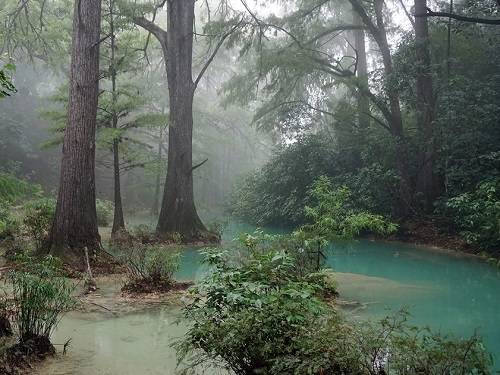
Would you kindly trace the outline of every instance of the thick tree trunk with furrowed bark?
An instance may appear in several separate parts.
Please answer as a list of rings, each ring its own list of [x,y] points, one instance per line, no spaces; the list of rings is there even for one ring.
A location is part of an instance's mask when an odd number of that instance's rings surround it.
[[[49,251],[66,259],[83,262],[84,257],[83,248],[94,249],[100,248],[100,237],[98,232],[95,199],[95,137],[98,91],[99,69],[99,51],[101,8],[101,0],[76,0],[74,13],[68,113],[68,122],[64,137],[59,190],[55,216],[49,239]]]
[[[180,233],[185,240],[203,239],[206,229],[199,217],[194,203],[193,180],[192,147],[193,119],[193,103],[195,88],[192,76],[193,33],[194,11],[194,0],[172,0],[167,2],[168,22],[167,38],[168,54],[166,58],[166,66],[169,91],[170,111],[168,158],[167,174],[163,199],[156,233],[162,238],[174,232]]]

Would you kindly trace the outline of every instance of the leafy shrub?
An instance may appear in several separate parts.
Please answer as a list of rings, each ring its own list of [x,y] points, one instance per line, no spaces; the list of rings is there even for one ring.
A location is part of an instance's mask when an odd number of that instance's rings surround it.
[[[98,199],[96,200],[97,222],[99,226],[108,226],[110,225],[113,218],[114,205],[111,201]]]
[[[335,189],[330,179],[322,175],[318,180],[314,182],[313,186],[309,193],[311,205],[305,207],[306,217],[311,223],[304,226],[303,229],[307,232],[323,237],[329,240],[340,239],[349,239],[364,233],[371,233],[383,235],[388,235],[396,231],[397,226],[387,220],[382,216],[359,210],[351,206],[352,194],[350,190],[345,186]]]
[[[280,356],[274,363],[271,374],[348,374],[373,375],[394,374],[398,375],[419,374],[437,375],[442,374],[490,374],[491,360],[485,350],[480,338],[475,335],[467,339],[455,339],[434,333],[428,329],[415,327],[407,323],[408,312],[401,311],[378,322],[358,322],[348,321],[339,316],[329,316],[319,325],[306,327],[302,336],[296,338],[297,350],[293,355]]]
[[[338,176],[330,176],[331,180],[338,186],[347,186],[352,193],[350,198],[353,206],[359,209],[387,216],[393,216],[395,208],[395,197],[397,197],[398,191],[399,178],[396,172],[378,163],[372,163],[353,172],[349,172]]]
[[[328,176],[335,186],[347,186],[352,193],[351,198],[352,207],[364,211],[390,216],[396,211],[397,188],[399,179],[397,174],[386,161],[380,159],[377,147],[388,153],[386,144],[374,146],[382,141],[382,135],[376,139],[370,138],[368,146],[362,146],[359,138],[355,138],[354,144],[340,143],[325,132],[302,136],[294,143],[278,149],[267,164],[262,169],[247,176],[236,188],[232,202],[232,211],[235,216],[247,222],[262,226],[283,226],[292,228],[303,224],[306,220],[303,208],[308,202],[308,194],[314,182],[321,176]],[[370,153],[376,153],[372,158]],[[380,160],[375,164],[373,160]]]
[[[24,213],[23,223],[28,231],[28,234],[40,244],[45,239],[49,232],[55,214],[56,204],[56,200],[49,198],[42,198],[25,203],[24,208]]]
[[[16,216],[12,214],[11,209],[8,205],[4,204],[0,204],[0,239],[12,238],[16,234],[20,231],[20,220]]]
[[[217,250],[206,250],[205,261],[211,266],[212,272],[193,289],[194,300],[184,309],[185,317],[193,322],[184,339],[176,344],[179,360],[188,367],[183,372],[188,373],[198,367],[223,366],[238,375],[255,374],[312,374],[316,375],[355,374],[364,375],[401,374],[489,374],[491,362],[485,351],[480,339],[475,336],[468,340],[454,340],[406,324],[406,314],[402,313],[375,323],[350,321],[342,317],[328,301],[324,299],[325,278],[318,273],[303,274],[297,271],[296,260],[283,249],[266,252],[261,251],[261,243],[247,236],[248,254],[236,261],[232,252]]]
[[[331,139],[325,134],[303,136],[294,143],[277,149],[270,161],[260,170],[246,177],[236,190],[233,200],[233,213],[238,217],[250,223],[264,226],[269,225],[293,227],[302,224],[304,219],[303,209],[310,184],[322,174],[333,175],[339,173],[339,165],[344,158],[336,154],[331,145]]]
[[[132,233],[133,237],[143,244],[151,243],[154,242],[155,236],[154,229],[151,227],[145,224],[141,224],[132,228]]]
[[[41,192],[41,188],[39,185],[33,184],[25,180],[18,178],[12,174],[8,173],[0,173],[0,202],[5,203],[13,203],[17,201],[21,198],[25,197],[29,195],[36,195]]]
[[[177,348],[181,361],[191,354],[191,364],[221,361],[237,374],[268,373],[274,359],[282,353],[290,353],[294,351],[294,339],[307,324],[317,321],[326,307],[319,299],[321,285],[310,282],[304,277],[299,276],[293,259],[283,251],[276,251],[265,253],[253,251],[239,263],[233,265],[228,257],[229,253],[215,249],[205,252],[206,261],[214,271],[196,287],[194,300],[185,310],[186,317],[194,323],[188,332],[185,340],[179,343]]]
[[[174,274],[178,269],[180,262],[180,253],[164,246],[158,245],[135,245],[125,251],[123,259],[128,269],[132,280],[145,280],[160,281],[167,284],[172,283]]]
[[[500,245],[500,179],[485,181],[479,184],[474,191],[468,192],[449,199],[445,203],[444,212],[450,216],[466,241],[472,244],[478,245],[487,249],[497,249]]]
[[[227,227],[228,223],[227,221],[212,221],[207,224],[207,230],[212,233],[216,235],[220,238],[221,238],[223,234],[226,227]]]
[[[37,337],[49,338],[52,332],[57,325],[63,313],[74,307],[75,301],[72,295],[74,288],[68,281],[61,276],[60,263],[55,257],[47,256],[40,262],[33,258],[25,256],[19,259],[20,263],[19,269],[12,271],[8,274],[8,280],[12,287],[14,309],[14,322],[19,334],[21,343]]]
[[[12,82],[11,74],[15,71],[15,65],[11,63],[8,63],[3,65],[0,69],[0,99],[4,98],[16,92],[16,89]]]

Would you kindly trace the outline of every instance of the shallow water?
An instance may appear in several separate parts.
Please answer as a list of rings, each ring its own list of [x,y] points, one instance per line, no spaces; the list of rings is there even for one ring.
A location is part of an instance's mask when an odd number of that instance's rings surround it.
[[[500,360],[500,274],[498,269],[473,258],[402,244],[365,241],[348,242],[330,247],[327,263],[338,273],[337,278],[342,299],[362,302],[362,308],[356,309],[354,313],[363,317],[379,318],[404,307],[409,309],[414,323],[429,326],[442,332],[460,337],[471,335],[476,329],[483,337],[487,348],[492,352],[498,368]],[[108,312],[82,313],[72,313],[64,318],[54,337],[54,342],[62,343],[71,336],[72,342],[67,355],[45,364],[40,374],[100,374],[104,375],[153,374],[173,374],[175,370],[175,354],[170,345],[175,338],[180,337],[186,328],[175,323],[179,313],[179,307],[157,306],[138,311],[113,315]],[[197,279],[207,271],[200,263],[201,257],[196,249],[188,249],[184,253],[178,279]],[[238,228],[231,228],[226,240]]]

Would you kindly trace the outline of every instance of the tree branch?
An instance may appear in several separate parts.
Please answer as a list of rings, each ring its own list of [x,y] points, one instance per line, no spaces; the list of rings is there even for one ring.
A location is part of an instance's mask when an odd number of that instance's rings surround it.
[[[137,25],[143,28],[147,31],[153,34],[159,40],[161,44],[166,46],[167,44],[167,32],[153,22],[141,16],[142,17],[135,17],[133,18],[133,22]]]
[[[403,1],[404,0],[399,0],[400,4],[401,5],[403,9],[405,14],[412,25],[414,29],[415,27],[415,22],[405,5]]]
[[[229,31],[222,35],[214,50],[204,65],[197,77],[194,83],[195,90],[196,88],[203,77],[208,68],[213,61],[217,54],[219,50],[222,46],[226,39],[242,24],[243,20],[242,18],[237,24],[232,27]]]
[[[196,169],[200,167],[206,163],[207,161],[208,163],[208,158],[206,159],[200,163],[192,167],[191,172],[192,172]]]
[[[415,17],[445,17],[458,20],[460,21],[467,22],[482,24],[496,25],[500,25],[500,19],[486,19],[482,18],[470,17],[460,15],[446,12],[435,12],[428,8],[427,9],[427,13],[423,14],[415,14]]]

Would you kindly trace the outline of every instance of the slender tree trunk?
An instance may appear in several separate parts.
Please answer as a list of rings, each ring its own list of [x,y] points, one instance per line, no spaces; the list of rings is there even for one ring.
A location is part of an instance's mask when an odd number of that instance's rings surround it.
[[[161,183],[160,178],[161,180],[161,170],[159,166],[161,165],[162,161],[163,136],[163,128],[161,128],[160,131],[158,144],[157,157],[157,161],[158,169],[156,175],[154,198],[151,214],[155,217],[159,214],[160,196]]]
[[[415,17],[416,59],[417,75],[416,84],[417,106],[417,119],[423,142],[420,153],[420,162],[421,166],[417,178],[417,190],[423,193],[424,199],[424,209],[431,210],[435,199],[439,193],[438,180],[434,172],[435,152],[434,129],[434,108],[435,108],[431,67],[430,48],[427,17]],[[427,0],[415,0],[415,14],[425,14],[427,7]]]
[[[363,86],[367,90],[369,89],[368,76],[367,56],[366,51],[365,34],[364,30],[354,30],[354,45],[356,50],[357,60],[357,77],[359,81],[358,84]],[[363,129],[369,128],[370,123],[370,111],[369,98],[361,92],[358,95],[358,120],[359,126]],[[353,25],[363,26],[363,23],[358,13],[354,11],[353,14]]]
[[[113,142],[113,158],[114,180],[114,216],[112,230],[112,236],[125,228],[121,191],[120,166],[120,160],[119,149],[120,139],[114,137]],[[117,130],[118,126],[117,101],[118,97],[117,90],[117,70],[115,61],[116,39],[114,23],[114,1],[110,0],[109,4],[110,30],[110,60],[112,91],[112,128]]]
[[[193,102],[195,87],[192,76],[193,33],[194,11],[195,0],[171,0],[167,2],[168,24],[167,36],[168,54],[166,65],[169,91],[170,111],[170,119],[168,157],[167,174],[162,204],[157,227],[157,234],[161,237],[165,237],[174,232],[180,233],[186,241],[202,239],[207,230],[199,217],[195,207],[193,185],[192,144],[193,122]]]
[[[389,87],[387,94],[389,101],[389,105],[391,116],[389,123],[391,132],[395,140],[396,166],[400,174],[399,195],[398,216],[403,217],[407,216],[412,203],[411,182],[408,159],[408,148],[407,141],[404,134],[402,115],[399,98],[399,94],[396,89]],[[386,77],[390,77],[393,73],[393,68],[392,59],[384,28],[381,29],[383,44],[379,45],[382,55]]]
[[[114,173],[114,216],[112,230],[112,235],[120,231],[125,229],[125,225],[124,218],[122,201],[121,190],[120,166],[119,149],[119,140],[115,139],[113,142]]]
[[[98,94],[99,70],[99,44],[100,36],[101,0],[76,0],[74,11],[68,113],[68,122],[64,137],[59,189],[55,216],[49,239],[49,245],[50,251],[68,260],[83,262],[84,254],[82,250],[86,247],[94,250],[100,248],[100,237],[98,232],[95,199],[95,137]]]
[[[389,125],[390,131],[395,140],[396,166],[400,175],[399,192],[398,216],[403,217],[407,215],[412,204],[411,181],[409,169],[408,154],[408,146],[404,134],[403,123],[398,90],[393,87],[389,87],[386,91],[389,106],[384,115]],[[375,23],[365,10],[360,0],[350,0],[351,4],[360,17],[362,21],[367,27],[378,46],[381,54],[383,63],[385,76],[387,80],[391,77],[394,71],[391,53],[388,42],[383,13],[384,0],[374,0]]]

